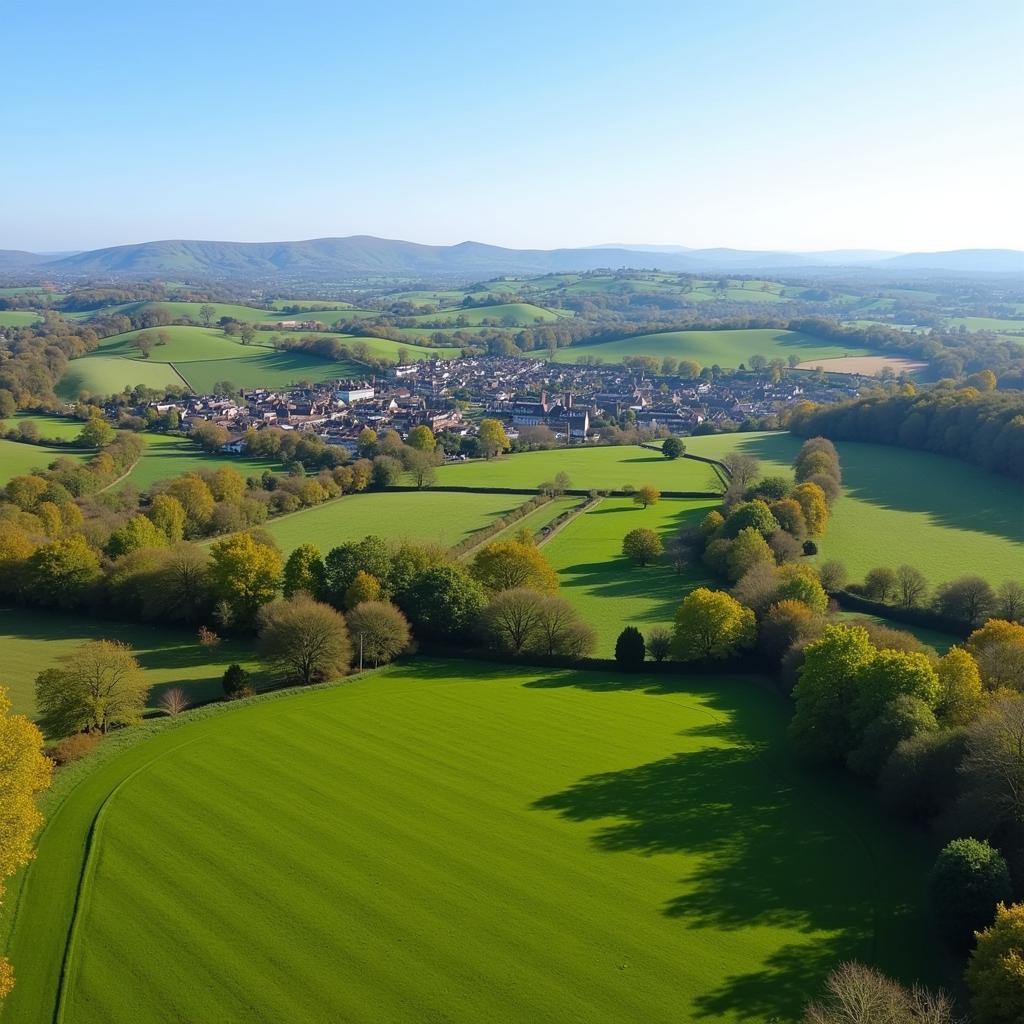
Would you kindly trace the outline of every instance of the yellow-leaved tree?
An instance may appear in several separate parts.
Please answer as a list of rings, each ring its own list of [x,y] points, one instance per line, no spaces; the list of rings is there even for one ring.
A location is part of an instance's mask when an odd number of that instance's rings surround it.
[[[42,752],[43,738],[38,728],[24,716],[10,714],[11,705],[5,688],[0,687],[0,899],[4,892],[5,880],[31,859],[33,839],[43,819],[35,803],[36,795],[49,787],[53,764]],[[6,959],[0,957],[0,1000],[6,996],[14,984],[13,970]]]

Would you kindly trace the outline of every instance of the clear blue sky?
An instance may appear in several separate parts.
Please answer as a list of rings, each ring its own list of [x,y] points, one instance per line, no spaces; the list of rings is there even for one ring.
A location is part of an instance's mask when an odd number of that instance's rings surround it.
[[[796,249],[874,247],[904,250],[967,247],[1024,247],[1023,4],[1020,0],[874,0],[642,2],[353,3],[300,0],[271,5],[215,0],[152,4],[119,0],[38,0],[5,5],[0,34],[3,74],[0,248],[70,249],[163,238],[288,239],[365,233],[442,244],[472,239],[508,245],[546,247],[622,242]]]

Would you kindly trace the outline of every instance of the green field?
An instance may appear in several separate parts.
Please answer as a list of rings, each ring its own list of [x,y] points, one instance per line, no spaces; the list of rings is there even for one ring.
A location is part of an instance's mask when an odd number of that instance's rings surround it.
[[[411,317],[412,321],[427,324],[436,324],[455,325],[458,319],[463,318],[468,326],[479,326],[486,320],[493,320],[497,322],[510,321],[509,326],[530,326],[538,323],[550,323],[573,315],[568,311],[555,311],[527,303],[509,303],[487,306],[452,309]]]
[[[47,468],[58,457],[69,457],[75,459],[85,458],[88,453],[60,448],[52,448],[4,439],[0,438],[0,486],[5,485],[12,477]]]
[[[264,345],[243,345],[240,341],[225,334],[218,328],[174,325],[130,332],[105,338],[90,356],[124,357],[148,363],[178,363],[202,360],[221,360],[233,358],[245,359],[274,350]],[[139,334],[148,334],[152,339],[163,333],[169,338],[168,344],[154,346],[148,358],[143,359],[134,343]]]
[[[284,466],[274,459],[251,459],[229,454],[221,455],[205,454],[187,439],[171,435],[151,434],[141,434],[147,446],[142,456],[131,470],[124,483],[145,491],[156,482],[186,473],[230,467],[236,470],[244,477],[259,475],[266,469],[277,472],[284,471]]]
[[[23,423],[35,423],[40,438],[64,440],[73,440],[78,437],[84,425],[82,421],[70,418],[39,413],[17,413],[13,418],[0,422],[4,429],[17,429]]]
[[[454,545],[470,534],[523,503],[525,496],[502,494],[417,491],[413,492],[372,492],[349,495],[326,504],[269,520],[265,527],[286,554],[303,542],[316,544],[324,554],[333,546],[372,534],[391,539]]]
[[[981,574],[994,585],[1010,578],[1020,579],[1024,565],[1024,488],[1007,478],[991,475],[965,462],[891,446],[842,442],[837,445],[843,466],[845,494],[835,506],[827,535],[819,542],[819,560],[838,559],[845,563],[853,580],[859,580],[871,567],[909,563],[919,568],[933,585],[967,574]],[[686,438],[688,451],[717,459],[735,449],[763,459],[765,474],[787,473],[801,440],[786,433],[749,433]]]
[[[719,365],[725,367],[737,367],[740,363],[747,364],[753,355],[760,355],[770,360],[777,357],[786,360],[790,354],[797,355],[801,360],[870,354],[867,349],[841,346],[798,332],[768,329],[664,332],[593,344],[577,345],[557,350],[556,361],[571,363],[583,358],[598,357],[606,363],[617,363],[630,356],[670,357],[693,360],[702,366]]]
[[[102,396],[120,393],[126,388],[132,388],[141,385],[157,390],[185,386],[185,381],[169,364],[151,360],[131,359],[115,356],[89,355],[71,360],[67,370],[55,389],[58,396],[68,401],[75,401],[83,394]]]
[[[213,650],[199,647],[196,631],[98,620],[85,615],[64,615],[51,609],[41,610],[3,608],[0,612],[0,656],[3,664],[0,685],[7,686],[15,711],[32,715],[35,709],[34,680],[39,671],[58,665],[83,643],[100,639],[116,640],[130,644],[153,688],[149,702],[153,707],[162,690],[174,685],[181,686],[196,702],[222,697],[220,681],[224,671],[231,662],[237,661],[255,671],[251,643],[225,640]]]
[[[11,327],[19,327],[28,326],[42,320],[42,314],[29,310],[0,310],[0,326]]]
[[[1019,335],[1024,334],[1024,319],[1005,319],[985,317],[956,317],[946,321],[946,327],[965,327],[968,331],[975,332],[979,331],[1000,332]]]
[[[337,1022],[559,1024],[794,1021],[830,969],[843,959],[864,959],[899,977],[934,982],[937,958],[922,903],[931,851],[921,837],[882,819],[872,795],[842,779],[800,769],[783,735],[789,708],[765,687],[725,677],[655,678],[422,661],[331,687],[252,701],[177,722],[98,764],[52,813],[20,894],[8,948],[19,982],[3,1008],[5,1023],[57,1019],[73,1024],[134,1024],[141,1021]]]
[[[58,388],[62,397],[75,399],[82,390],[101,395],[120,392],[126,386],[141,384],[157,389],[185,385],[200,393],[209,393],[217,382],[228,381],[237,387],[280,387],[306,380],[318,382],[359,374],[365,368],[354,362],[330,361],[306,352],[278,350],[262,344],[246,345],[224,334],[220,329],[178,325],[149,330],[155,337],[160,330],[169,336],[168,344],[155,346],[148,358],[142,358],[132,343],[139,331],[108,337],[94,353],[72,361]]]
[[[649,484],[663,491],[721,491],[721,483],[714,470],[706,464],[687,459],[667,460],[656,452],[635,446],[578,446],[570,448],[507,455],[497,459],[447,464],[438,470],[438,484],[483,487],[499,486],[533,489],[562,470],[569,475],[572,489],[618,490],[627,484],[637,487]]]
[[[644,510],[623,498],[606,498],[566,526],[541,549],[560,575],[561,595],[575,605],[582,619],[597,631],[599,641],[595,656],[612,657],[617,636],[626,625],[634,625],[646,635],[653,626],[671,627],[678,605],[688,590],[706,580],[700,566],[680,577],[664,557],[658,564],[639,567],[621,555],[622,539],[628,531],[640,527],[653,529],[666,540],[683,525],[695,525],[717,501],[666,499]]]

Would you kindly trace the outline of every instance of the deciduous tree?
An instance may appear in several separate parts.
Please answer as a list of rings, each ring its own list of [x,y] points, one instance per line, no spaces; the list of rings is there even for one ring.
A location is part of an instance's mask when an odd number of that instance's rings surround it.
[[[623,539],[622,552],[625,556],[640,565],[645,565],[656,560],[663,553],[663,545],[660,537],[655,531],[648,528],[637,528],[628,532]]]
[[[286,678],[306,685],[346,673],[351,663],[352,648],[345,620],[335,609],[304,594],[299,594],[289,599],[276,601],[262,608],[259,613],[259,632],[258,649],[260,657]]]
[[[0,807],[2,811],[2,827],[0,831],[0,899],[4,896],[5,880],[30,861],[32,854],[32,842],[42,822],[42,817],[36,805],[36,796],[50,786],[53,763],[43,754],[43,739],[39,729],[24,716],[11,714],[11,705],[5,688],[0,687]],[[14,983],[13,970],[6,959],[0,957],[0,1000],[7,996]]]
[[[755,613],[741,605],[727,593],[702,587],[694,590],[683,600],[676,614],[672,651],[674,657],[681,661],[728,657],[751,645],[756,637]]]
[[[141,719],[150,687],[130,647],[120,642],[101,640],[84,644],[77,648],[64,667],[47,669],[37,675],[35,683],[36,701],[42,726],[50,736],[65,736],[80,731],[98,731],[105,734],[111,727],[135,724]]]
[[[223,600],[230,606],[236,622],[245,624],[252,621],[261,606],[273,600],[281,583],[283,564],[279,551],[268,544],[262,543],[250,532],[231,535],[211,545],[208,574],[209,582],[215,600]]]
[[[361,646],[363,660],[375,666],[388,663],[408,648],[411,637],[409,623],[401,611],[390,602],[368,601],[355,606],[346,616],[354,653],[359,652]]]

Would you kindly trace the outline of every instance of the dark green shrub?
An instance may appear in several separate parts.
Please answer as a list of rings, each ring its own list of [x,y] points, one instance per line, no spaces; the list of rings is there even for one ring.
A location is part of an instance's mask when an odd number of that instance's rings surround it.
[[[643,664],[646,654],[646,645],[643,636],[636,627],[628,626],[620,634],[617,639],[615,649],[615,659],[618,664],[627,668],[635,668]]]
[[[952,841],[942,850],[929,877],[929,891],[933,912],[940,934],[951,947],[959,951],[967,950],[973,942],[974,933],[991,925],[995,918],[997,904],[1001,902],[1009,904],[1012,897],[1012,885],[1007,865],[1002,855],[986,842],[971,838],[960,838]]]

